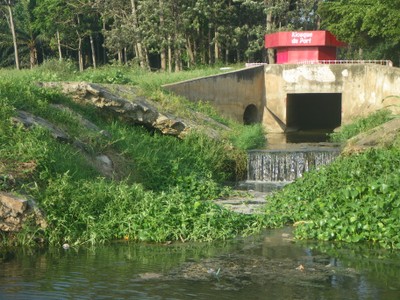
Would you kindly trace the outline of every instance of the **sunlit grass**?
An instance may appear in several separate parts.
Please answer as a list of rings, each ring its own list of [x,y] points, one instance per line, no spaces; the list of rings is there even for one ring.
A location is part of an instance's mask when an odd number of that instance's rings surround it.
[[[186,75],[150,73],[135,69],[112,67],[79,73],[65,61],[65,67],[50,63],[31,71],[0,70],[0,191],[21,192],[33,198],[44,211],[49,228],[40,231],[35,224],[28,224],[22,233],[10,242],[15,245],[42,240],[52,245],[67,243],[80,245],[95,244],[123,238],[138,241],[183,241],[223,239],[258,231],[262,226],[262,217],[239,215],[216,206],[211,200],[227,194],[224,184],[228,181],[237,179],[244,172],[246,156],[243,150],[232,147],[229,137],[229,130],[218,139],[211,139],[200,127],[182,140],[152,132],[140,127],[129,125],[113,118],[104,118],[91,107],[79,105],[56,90],[44,89],[35,83],[42,81],[78,80],[97,81],[112,84],[125,84],[139,88],[143,95],[147,94],[169,111],[174,108],[183,115],[190,116],[191,112],[200,111],[217,120],[223,120],[213,108],[205,102],[193,103],[179,97],[174,97],[162,91],[161,84],[204,75],[216,71],[211,69],[190,72]],[[46,129],[38,127],[27,129],[11,120],[18,110],[23,110],[45,119],[68,134],[71,140],[61,143],[56,141]],[[112,154],[119,158],[119,176],[105,177],[87,158],[103,153]],[[110,133],[110,138],[89,131],[79,124],[79,119],[74,113],[80,114],[95,124],[100,129]],[[21,162],[29,162],[32,167],[24,176],[14,171]],[[234,125],[236,135],[242,126],[225,119],[225,123]],[[71,110],[56,109],[53,104],[61,105]],[[12,181],[9,175],[15,175]]]

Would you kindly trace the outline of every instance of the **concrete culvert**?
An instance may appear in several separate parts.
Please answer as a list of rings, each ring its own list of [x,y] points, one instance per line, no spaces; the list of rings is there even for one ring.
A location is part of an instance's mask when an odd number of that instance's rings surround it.
[[[247,106],[244,112],[243,119],[244,124],[247,125],[254,124],[258,122],[259,122],[258,114],[258,110],[256,106],[252,104],[251,104]]]
[[[342,95],[341,93],[300,93],[296,94],[287,94],[286,119],[288,128],[297,128],[301,130],[324,129],[332,129],[341,125]]]

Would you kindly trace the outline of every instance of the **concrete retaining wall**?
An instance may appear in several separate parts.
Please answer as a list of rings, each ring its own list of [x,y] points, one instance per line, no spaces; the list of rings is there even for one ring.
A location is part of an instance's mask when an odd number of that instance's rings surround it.
[[[259,67],[248,68],[232,72],[180,82],[163,86],[164,88],[177,94],[184,96],[190,100],[195,101],[208,101],[223,115],[234,119],[242,123],[245,109],[252,104],[256,106],[258,111],[262,112],[265,105],[264,86],[264,66],[257,66]],[[262,118],[261,112],[257,117],[260,122]]]
[[[342,124],[348,123],[356,117],[370,113],[390,103],[386,101],[382,102],[384,98],[394,95],[400,95],[400,69],[392,67],[370,64],[326,65],[322,64],[308,65],[296,65],[282,64],[255,67],[219,75],[201,78],[164,86],[168,90],[184,96],[191,100],[208,100],[222,113],[239,121],[243,121],[243,114],[248,105],[253,104],[259,109],[258,118],[266,127],[269,132],[281,132],[287,130],[287,100],[288,94],[325,94],[330,93],[341,94],[341,120]]]
[[[342,93],[342,114],[341,116],[342,124],[348,123],[356,117],[365,115],[383,107],[382,99],[391,95],[400,95],[400,69],[391,67],[369,64],[329,65],[322,65],[270,65],[265,67],[265,86],[266,104],[263,116],[263,122],[270,131],[278,132],[285,130],[286,119],[287,115],[286,106],[287,94],[306,93]]]

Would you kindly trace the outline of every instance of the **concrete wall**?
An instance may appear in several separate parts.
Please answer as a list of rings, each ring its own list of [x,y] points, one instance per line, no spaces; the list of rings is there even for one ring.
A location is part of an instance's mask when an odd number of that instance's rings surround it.
[[[248,106],[252,104],[256,106],[259,112],[257,118],[260,122],[262,118],[261,112],[263,111],[265,97],[264,94],[264,66],[257,66],[259,67],[248,68],[232,72],[180,82],[162,86],[166,89],[180,95],[184,96],[190,100],[195,101],[203,100],[211,102],[221,114],[234,119],[242,123],[245,110]]]
[[[210,101],[221,113],[242,122],[245,109],[252,104],[258,108],[258,120],[262,122],[269,132],[281,132],[287,130],[287,102],[288,94],[326,94],[330,93],[341,94],[341,120],[342,124],[348,123],[356,117],[367,114],[399,100],[395,98],[382,102],[384,98],[394,95],[400,96],[400,69],[392,67],[370,64],[326,65],[322,64],[308,65],[298,65],[283,64],[279,65],[268,65],[245,69],[224,74],[201,78],[164,86],[168,90],[184,96],[193,101],[204,100]],[[321,101],[325,101],[322,96]]]
[[[382,99],[391,95],[400,95],[400,69],[391,67],[369,64],[329,65],[322,65],[269,65],[265,67],[265,86],[266,104],[263,115],[263,122],[270,132],[280,132],[286,130],[286,123],[287,113],[286,108],[287,94],[308,93],[342,93],[342,114],[341,116],[342,124],[348,123],[356,117],[367,114],[384,106]]]

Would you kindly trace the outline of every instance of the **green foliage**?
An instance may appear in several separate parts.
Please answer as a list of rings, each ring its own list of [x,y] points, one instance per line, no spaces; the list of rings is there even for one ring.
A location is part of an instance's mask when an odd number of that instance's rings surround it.
[[[33,75],[33,80],[48,81],[54,81],[67,80],[74,74],[78,71],[77,65],[73,61],[68,59],[66,60],[51,59],[45,61],[39,66],[35,68],[35,72]]]
[[[108,67],[104,67],[96,69],[87,69],[83,73],[79,75],[79,79],[85,81],[96,83],[117,84],[124,84],[133,83],[132,77],[132,73],[134,73],[136,69],[129,67],[119,66],[115,66],[111,67],[107,66]]]
[[[400,248],[400,218],[400,150],[396,148],[381,150],[371,150],[361,154],[340,158],[330,165],[320,170],[307,173],[299,180],[288,186],[281,192],[276,194],[268,200],[269,203],[266,208],[267,220],[268,225],[273,227],[291,223],[297,223],[296,236],[303,239],[317,239],[326,241],[330,240],[350,242],[370,241],[388,248]]]
[[[360,59],[392,59],[396,64],[398,63],[400,36],[399,2],[390,0],[377,1],[369,0],[342,0],[338,1],[323,1],[319,7],[318,12],[322,20],[322,26],[329,30],[341,40],[349,43],[349,48],[358,53],[359,49],[363,49],[363,53],[361,57],[353,57]]]
[[[152,132],[140,127],[129,126],[118,121],[108,125],[89,108],[76,104],[55,90],[44,89],[30,82],[32,76],[51,79],[51,71],[43,67],[30,72],[3,72],[0,76],[0,191],[22,191],[32,197],[44,211],[49,227],[42,231],[31,223],[12,241],[16,245],[32,245],[34,241],[43,239],[51,245],[67,242],[73,244],[94,244],[122,238],[138,241],[154,241],[193,240],[204,241],[229,238],[239,234],[246,234],[260,230],[263,217],[239,215],[215,205],[211,200],[226,194],[228,190],[222,185],[225,181],[234,178],[237,171],[242,171],[244,158],[243,152],[233,149],[223,141],[216,141],[199,132],[193,132],[182,140]],[[24,110],[46,119],[70,136],[71,140],[61,143],[55,140],[47,129],[35,125],[28,129],[20,124],[11,122],[11,118],[16,115],[18,110]],[[104,177],[94,167],[87,157],[103,153],[113,153],[117,156],[116,167],[124,168],[126,177],[122,182]],[[106,138],[83,127],[76,112],[91,120],[101,129],[108,131],[112,137]],[[73,76],[61,68],[55,73],[58,78]],[[53,104],[61,105],[66,109],[59,109]],[[58,63],[52,62],[57,70]],[[30,169],[25,166],[29,161]],[[75,146],[84,144],[84,148]],[[11,183],[10,176],[15,179]]]
[[[224,144],[208,138],[200,133],[190,133],[182,142],[173,137],[164,136],[159,134],[150,135],[148,131],[142,128],[138,128],[124,127],[114,123],[110,131],[117,141],[115,145],[120,151],[124,151],[126,157],[130,158],[134,162],[135,174],[135,180],[142,183],[147,188],[153,190],[163,190],[168,187],[173,186],[194,176],[198,182],[202,182],[204,179],[211,178],[217,182],[222,182],[230,176],[229,171],[230,153],[226,151]]]
[[[145,69],[158,69],[162,59],[163,68],[177,71],[195,66],[248,61],[263,61],[263,36],[266,31],[266,19],[268,14],[271,27],[267,30],[300,29],[315,29],[317,21],[315,1],[297,1],[296,5],[284,0],[265,1],[255,0],[216,1],[206,0],[183,0],[163,1],[157,0],[135,1],[118,0],[110,1],[98,0],[94,1],[60,0],[22,0],[16,2],[11,8],[14,15],[22,66],[27,67],[43,60],[55,58],[60,56],[74,60],[81,70],[89,66],[94,67],[92,53],[96,54],[97,66],[116,60],[121,64],[132,63]],[[3,18],[0,22],[0,66],[13,66],[13,47],[8,22]],[[168,48],[172,51],[170,60],[163,54],[168,52]],[[4,4],[0,8],[8,16]],[[174,37],[169,36],[173,31]]]
[[[244,150],[248,150],[253,149],[260,148],[264,147],[266,142],[265,135],[265,131],[262,124],[255,124],[239,127],[236,132],[230,134],[230,139],[233,145],[238,148]]]
[[[343,142],[359,134],[367,131],[388,121],[393,118],[392,113],[388,110],[380,110],[373,113],[366,117],[363,117],[356,120],[352,124],[345,125],[341,128],[339,132],[334,133],[330,134],[330,140],[334,142]]]
[[[183,241],[190,240],[206,241],[216,239],[233,237],[237,234],[254,230],[250,225],[256,221],[256,217],[249,217],[233,214],[209,201],[200,200],[195,196],[201,194],[204,186],[200,185],[188,189],[184,186],[178,186],[166,192],[156,193],[146,191],[139,185],[133,185],[122,182],[118,183],[100,179],[75,181],[66,173],[49,180],[48,185],[44,193],[38,190],[36,196],[44,209],[48,212],[47,219],[50,227],[45,233],[48,241],[52,244],[57,244],[63,241],[73,244],[81,244],[88,243],[95,244],[115,239],[126,239],[138,241],[153,241],[157,242],[179,240]]]

